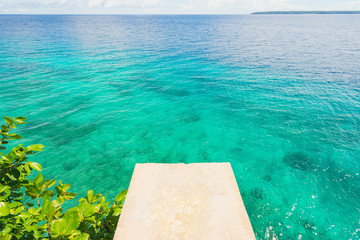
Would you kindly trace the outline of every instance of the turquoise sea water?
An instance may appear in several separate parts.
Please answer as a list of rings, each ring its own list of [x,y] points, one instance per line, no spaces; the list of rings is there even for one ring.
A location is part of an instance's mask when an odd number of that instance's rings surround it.
[[[44,166],[44,175],[71,183],[73,190],[83,195],[91,188],[111,198],[128,186],[135,163],[154,162],[164,163],[231,162],[246,207],[258,239],[359,239],[360,230],[360,16],[355,15],[229,16],[12,16],[1,15],[0,23],[0,116],[27,116],[29,124],[17,130],[25,137],[24,144],[43,143],[46,150],[33,158]]]

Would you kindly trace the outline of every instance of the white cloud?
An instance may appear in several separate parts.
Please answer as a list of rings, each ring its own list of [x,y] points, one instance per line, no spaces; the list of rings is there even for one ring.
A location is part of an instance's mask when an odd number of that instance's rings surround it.
[[[105,13],[110,10],[113,11],[118,9],[121,14],[121,9],[130,9],[128,8],[136,9],[140,9],[147,8],[151,9],[159,6],[162,4],[161,0],[12,0],[10,1],[0,0],[0,13],[5,11],[10,12],[17,12],[20,8],[24,11],[31,12],[39,12],[48,11],[52,13],[66,13],[70,11],[72,12],[78,10],[82,13],[86,13],[86,11],[94,12]]]
[[[331,9],[334,10],[334,9],[337,10],[337,9],[344,10],[360,10],[360,1],[347,1],[349,2],[344,2],[336,4],[335,8]]]
[[[250,13],[255,11],[276,10],[294,10],[303,9],[299,5],[293,4],[286,0],[188,0],[184,9],[191,11],[190,13],[235,13],[233,14],[240,13]]]
[[[123,8],[127,9],[131,8],[132,9],[144,9],[150,8],[148,9],[156,8],[162,6],[163,2],[160,0],[88,0],[87,5],[90,8],[102,8],[106,10],[107,9],[115,8],[119,9]]]
[[[278,10],[306,10],[315,8],[319,10],[323,9],[326,10],[332,9],[341,10],[351,10],[360,9],[360,0],[333,0],[329,2],[322,0],[311,1],[307,0],[0,0],[0,12],[15,13],[19,12],[42,13],[151,13],[184,14],[188,13],[192,14],[201,13],[249,13],[255,11]]]
[[[295,10],[304,9],[297,5],[290,4],[288,0],[257,0],[254,5],[255,10],[258,11],[264,11],[283,10]]]
[[[234,0],[210,0],[209,3],[210,10],[211,9],[216,9],[222,6],[225,6],[229,4],[232,4],[236,1]]]

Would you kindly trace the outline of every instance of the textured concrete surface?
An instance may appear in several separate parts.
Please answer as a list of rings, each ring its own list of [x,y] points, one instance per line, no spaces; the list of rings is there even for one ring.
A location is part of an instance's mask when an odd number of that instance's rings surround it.
[[[193,164],[137,164],[134,171],[121,217],[120,216],[114,240],[226,240],[255,239],[253,231],[246,211],[231,167],[229,163],[195,163]]]

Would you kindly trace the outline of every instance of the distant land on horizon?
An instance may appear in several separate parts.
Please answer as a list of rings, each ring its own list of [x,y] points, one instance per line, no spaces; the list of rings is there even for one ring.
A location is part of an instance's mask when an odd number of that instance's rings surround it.
[[[264,11],[260,12],[254,12],[250,14],[360,14],[360,11]]]

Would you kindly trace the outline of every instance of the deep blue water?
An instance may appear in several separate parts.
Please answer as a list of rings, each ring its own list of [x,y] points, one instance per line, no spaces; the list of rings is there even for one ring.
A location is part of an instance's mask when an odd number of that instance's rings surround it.
[[[0,23],[0,116],[27,116],[29,123],[17,131],[25,137],[24,144],[41,143],[47,148],[33,159],[42,163],[44,175],[71,183],[73,190],[83,195],[91,188],[111,198],[128,186],[135,163],[152,162],[170,163],[213,162],[231,162],[246,207],[258,239],[359,239],[360,229],[360,15],[194,16],[42,16],[1,15]]]

